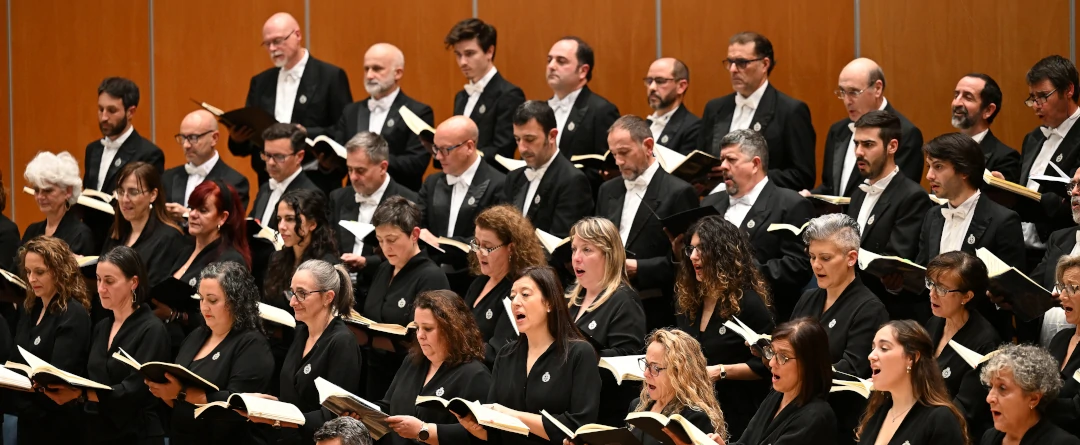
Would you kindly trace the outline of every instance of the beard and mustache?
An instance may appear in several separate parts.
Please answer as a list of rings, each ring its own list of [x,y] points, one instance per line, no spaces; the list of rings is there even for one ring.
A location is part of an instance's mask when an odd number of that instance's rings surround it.
[[[369,80],[365,82],[364,87],[368,94],[374,97],[381,95],[391,90],[395,84],[395,80],[392,76],[386,79],[387,80],[380,81],[376,79]]]
[[[104,137],[115,137],[119,136],[124,132],[128,125],[128,118],[125,113],[121,118],[121,119],[115,126],[108,122],[100,123],[99,121],[99,129]]]
[[[662,97],[656,93],[649,93],[647,97],[649,105],[654,111],[668,108],[676,101],[677,95],[673,92],[667,97]]]
[[[955,128],[962,130],[966,130],[972,128],[976,123],[975,117],[971,116],[966,108],[962,106],[954,106],[952,110],[951,124]]]

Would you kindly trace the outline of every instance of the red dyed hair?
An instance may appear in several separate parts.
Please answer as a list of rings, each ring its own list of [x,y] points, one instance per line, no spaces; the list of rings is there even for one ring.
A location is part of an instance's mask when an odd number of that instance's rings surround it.
[[[229,216],[220,229],[221,243],[219,247],[219,251],[230,245],[243,256],[249,268],[251,264],[250,251],[246,235],[246,223],[241,200],[236,190],[230,185],[224,184],[231,201],[231,208],[223,208],[223,191],[216,181],[205,180],[193,190],[188,199],[189,207],[198,208],[212,203],[220,216],[225,211],[229,211]]]

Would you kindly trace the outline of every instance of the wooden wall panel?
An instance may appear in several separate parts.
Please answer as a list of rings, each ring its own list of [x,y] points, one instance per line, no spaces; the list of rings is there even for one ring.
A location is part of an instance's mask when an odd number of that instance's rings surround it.
[[[846,115],[843,104],[833,94],[840,71],[854,56],[854,6],[851,0],[821,0],[817,1],[785,0],[751,3],[728,0],[667,0],[662,3],[662,33],[663,55],[678,58],[687,64],[691,72],[691,84],[687,94],[687,106],[700,117],[708,100],[732,93],[730,78],[722,63],[726,57],[729,37],[739,32],[754,31],[767,36],[773,44],[776,62],[770,81],[778,89],[805,102],[809,106],[817,136],[817,179],[819,183],[824,142],[829,126]]]
[[[5,7],[0,13],[0,62],[5,65],[0,67],[0,170],[3,176],[3,184],[7,195],[6,206],[3,213],[10,218],[14,204],[13,199],[16,181],[12,174],[10,134],[9,117],[9,106],[8,74],[6,63],[8,59],[7,40],[7,12]],[[16,175],[21,175],[23,168],[16,168]],[[20,232],[25,229],[26,223],[20,226]]]
[[[1027,70],[1041,58],[1052,54],[1069,55],[1069,2],[1053,0],[1033,0],[1027,3],[1008,0],[956,0],[943,2],[938,0],[910,0],[905,2],[863,1],[861,11],[861,54],[877,61],[884,69],[887,81],[886,96],[892,104],[922,130],[926,141],[943,133],[956,131],[950,124],[950,104],[957,81],[966,73],[976,71],[988,74],[998,82],[1003,92],[1003,106],[992,127],[998,138],[1018,151],[1024,135],[1040,124],[1032,111],[1023,105],[1028,90],[1024,79]],[[1030,11],[1039,11],[1038,18],[1033,24]]]
[[[273,66],[266,49],[260,46],[262,26],[271,15],[281,11],[293,14],[302,27],[304,20],[304,0],[186,0],[182,1],[155,1],[154,6],[154,53],[157,106],[157,143],[166,154],[166,168],[185,164],[183,149],[173,139],[184,116],[198,108],[190,99],[202,101],[227,110],[244,106],[251,76]],[[251,184],[251,201],[255,197],[258,187],[256,175],[251,169],[249,157],[236,157],[229,153],[227,145],[228,131],[222,126],[220,139],[217,148],[222,160],[246,176]]]
[[[552,0],[541,2],[512,2],[501,0],[480,0],[478,4],[479,18],[496,26],[499,36],[499,45],[496,57],[496,65],[506,78],[523,89],[528,99],[547,100],[553,95],[545,79],[546,56],[552,45],[562,36],[576,35],[590,44],[595,54],[596,70],[590,85],[591,89],[618,106],[620,113],[646,116],[651,113],[647,103],[645,86],[641,82],[656,54],[655,0]]]
[[[22,169],[40,150],[69,151],[82,163],[86,144],[102,137],[96,121],[97,85],[107,76],[124,76],[140,85],[141,101],[133,122],[140,133],[149,137],[150,130],[149,45],[149,14],[147,2],[122,0],[87,0],[77,1],[10,2],[12,50],[11,54],[14,109],[14,154],[17,178],[13,178],[19,227],[24,227],[42,217],[31,197],[20,191],[25,182],[21,176]]]

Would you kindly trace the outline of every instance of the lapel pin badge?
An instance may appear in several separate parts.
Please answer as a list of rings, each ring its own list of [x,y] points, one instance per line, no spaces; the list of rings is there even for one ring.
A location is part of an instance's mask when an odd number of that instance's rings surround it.
[[[484,114],[486,111],[486,106],[482,104],[481,104],[479,108],[479,112],[480,114]]]
[[[973,234],[967,238],[967,243],[970,244],[974,244],[975,242],[975,238]]]
[[[567,130],[570,131],[574,131],[575,129],[575,124],[572,122],[570,122],[567,126]]]
[[[875,220],[875,216],[873,215],[871,215],[868,220],[867,223],[868,225],[872,225],[873,224]]]
[[[116,167],[120,167],[122,163],[123,162],[119,159],[116,159],[114,162],[114,166]]]
[[[753,129],[755,132],[759,132],[761,130],[761,126],[760,122],[756,122],[753,127]]]
[[[475,197],[469,197],[468,204],[469,206],[473,206],[476,204],[476,200]]]
[[[668,135],[663,135],[660,142],[664,144],[668,143],[669,137]]]
[[[756,223],[752,220],[750,220],[747,224],[747,228],[751,229],[755,227],[756,225]]]
[[[1060,163],[1063,159],[1063,154],[1059,154],[1054,161]]]
[[[307,102],[307,98],[306,95],[301,95],[299,99],[299,101],[301,104],[305,104]]]
[[[387,121],[387,125],[388,127],[392,127],[396,124],[395,123],[393,119],[388,119]]]
[[[539,195],[536,195],[533,202],[534,205],[538,205],[539,204],[541,199]]]

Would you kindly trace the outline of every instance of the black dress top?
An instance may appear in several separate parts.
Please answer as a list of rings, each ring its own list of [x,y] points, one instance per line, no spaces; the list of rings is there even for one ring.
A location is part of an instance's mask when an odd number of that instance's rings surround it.
[[[604,303],[589,312],[585,312],[575,323],[578,328],[590,340],[600,357],[613,357],[640,354],[644,354],[646,329],[645,315],[637,291],[625,284],[617,289]],[[602,386],[598,422],[610,426],[623,426],[626,413],[622,411],[628,403],[640,394],[641,386],[639,382],[625,381],[620,386],[613,374],[605,370],[601,374]],[[581,307],[573,303],[569,309],[570,317],[576,317]]]
[[[1069,357],[1069,361],[1061,369],[1061,377],[1064,383],[1057,398],[1047,411],[1047,417],[1060,427],[1071,434],[1080,436],[1080,422],[1076,422],[1080,415],[1080,384],[1072,377],[1080,367],[1080,353],[1074,349]],[[1076,333],[1076,327],[1061,330],[1053,338],[1048,349],[1051,354],[1059,363],[1063,363],[1067,354],[1071,338]]]
[[[94,327],[88,362],[88,379],[111,387],[112,391],[97,391],[99,402],[86,404],[88,435],[94,444],[133,444],[164,443],[165,430],[157,409],[159,402],[149,391],[144,382],[144,377],[131,367],[113,358],[112,354],[122,349],[141,363],[154,361],[169,362],[171,351],[169,340],[164,324],[154,316],[148,306],[142,305],[125,320],[110,343],[109,338],[114,321],[111,315],[97,323]]]
[[[481,275],[475,278],[464,297],[465,304],[471,309],[485,344],[485,365],[492,366],[499,351],[507,344],[516,339],[517,334],[506,310],[503,303],[503,298],[508,298],[514,280],[508,276],[501,281],[476,304],[480,294],[490,279],[487,275]]]
[[[769,390],[771,383],[765,376],[771,377],[771,372],[763,359],[753,356],[742,337],[724,326],[726,319],[722,317],[718,309],[713,312],[705,330],[700,329],[702,307],[698,307],[696,320],[691,321],[686,313],[680,313],[676,316],[678,328],[697,339],[701,345],[708,365],[731,364],[746,363],[757,375],[762,376],[762,380],[717,380],[714,385],[721,408],[724,412],[729,431],[732,437],[739,437]],[[739,302],[740,312],[734,315],[753,330],[759,334],[771,333],[775,326],[772,314],[759,295],[751,289],[744,289]]]
[[[735,445],[823,445],[836,443],[836,419],[831,406],[822,399],[813,399],[802,406],[797,406],[795,402],[789,403],[782,411],[778,411],[783,398],[783,393],[771,391],[757,410],[749,424]]]
[[[688,407],[686,407],[678,413],[701,431],[707,433],[715,433],[715,430],[708,415],[704,411]],[[662,442],[647,433],[643,430],[627,425],[633,435],[644,445],[661,445]],[[627,413],[634,412],[640,402],[640,398],[634,398],[627,409]],[[650,411],[655,404],[655,400],[646,406],[642,411]]]
[[[37,321],[44,307],[40,298],[36,300],[34,308],[29,314],[23,313],[19,320],[15,338],[16,345],[58,368],[85,377],[90,342],[91,326],[89,314],[82,304],[70,298],[64,310],[58,307],[59,294],[50,301],[50,310],[46,312],[38,324]],[[16,412],[19,418],[18,443],[84,443],[85,437],[72,436],[71,431],[83,431],[83,420],[82,407],[76,404],[58,405],[42,393],[17,393]],[[13,352],[10,359],[15,362],[26,363],[20,353]]]
[[[1052,422],[1046,419],[1042,419],[1024,434],[1018,445],[1080,445],[1080,438],[1070,434],[1058,427]],[[990,429],[983,434],[979,444],[982,445],[1001,445],[1006,434],[994,429]]]
[[[313,433],[324,423],[336,417],[332,412],[321,407],[319,395],[314,383],[316,378],[320,377],[354,394],[360,391],[361,356],[360,349],[353,334],[340,318],[334,318],[305,356],[304,349],[309,336],[307,324],[297,323],[294,340],[285,357],[280,376],[280,393],[279,400],[295,405],[304,413],[305,424],[297,429],[290,428],[281,430],[281,438],[278,443],[299,444],[314,444]]]
[[[182,283],[186,283],[198,290],[198,281],[201,273],[210,263],[232,261],[246,267],[250,268],[243,255],[232,246],[222,246],[220,238],[209,244],[200,251],[179,279]],[[184,338],[196,328],[205,324],[199,305],[195,304],[187,308],[172,308],[187,314],[187,323],[175,322],[166,324],[174,352],[178,352],[179,345],[183,343]],[[185,237],[167,276],[172,276],[187,263],[196,247],[194,239],[190,237]]]
[[[160,221],[152,213],[139,237],[131,247],[138,253],[146,268],[148,277],[147,282],[151,287],[171,276],[176,254],[182,250],[184,245],[184,236],[182,232]],[[127,240],[120,240],[113,238],[106,238],[102,253],[108,252],[114,247],[125,245]]]
[[[415,405],[416,396],[436,396],[445,399],[460,398],[471,401],[485,401],[491,386],[491,375],[488,369],[482,362],[475,360],[456,365],[442,364],[429,381],[425,385],[425,379],[432,363],[422,353],[414,362],[413,355],[403,361],[394,378],[390,387],[378,405],[389,415],[406,415],[415,417],[423,422],[436,424],[440,443],[451,444],[462,444],[469,443],[471,436],[458,422],[453,414],[443,408],[419,407]],[[378,443],[401,444],[414,444],[419,442],[402,438],[392,431]]]
[[[181,346],[175,363],[183,366],[218,387],[220,391],[206,394],[207,402],[224,401],[233,393],[265,393],[271,382],[274,365],[273,358],[264,335],[256,330],[231,331],[221,343],[203,358],[196,360],[195,356],[211,335],[210,328],[203,326],[192,332]],[[195,407],[192,403],[176,401],[172,411],[170,443],[175,445],[190,444],[220,444],[224,445],[245,444],[265,444],[270,425],[251,423],[235,413],[218,410],[213,413],[208,411],[198,418],[193,417]]]
[[[78,213],[68,210],[59,222],[52,236],[67,242],[73,253],[84,256],[96,256],[94,235],[89,226],[83,223],[79,217]],[[33,223],[29,225],[23,235],[22,244],[36,237],[46,235],[47,220]]]
[[[887,445],[918,444],[965,444],[966,432],[962,430],[958,421],[951,410],[945,406],[928,406],[917,402],[904,417],[904,418]],[[883,403],[869,420],[862,431],[860,444],[874,444],[892,405],[891,397]]]
[[[5,215],[0,212],[0,268],[7,270],[13,270],[16,255],[19,244],[19,227]]]
[[[584,341],[570,341],[565,354],[558,354],[555,342],[538,357],[530,371],[526,373],[528,354],[527,338],[523,335],[518,341],[508,345],[501,351],[492,371],[492,383],[487,398],[488,403],[498,403],[509,408],[523,412],[536,413],[545,410],[570,429],[575,430],[581,426],[596,421],[598,413],[601,383],[596,353],[590,344]],[[561,445],[565,435],[560,429],[544,418],[544,429],[550,440],[546,441],[535,435],[525,436],[488,428],[488,444],[542,444]]]
[[[982,437],[985,431],[993,428],[993,420],[986,399],[989,390],[981,384],[980,369],[974,369],[950,346],[945,346],[937,358],[937,362],[946,386],[955,406],[964,414],[968,428],[969,436],[973,438]],[[1001,342],[993,326],[977,311],[971,309],[968,321],[953,335],[952,340],[973,351],[984,355],[996,350]],[[944,334],[945,319],[934,316],[927,321],[926,328],[931,337],[932,343],[936,349]]]

